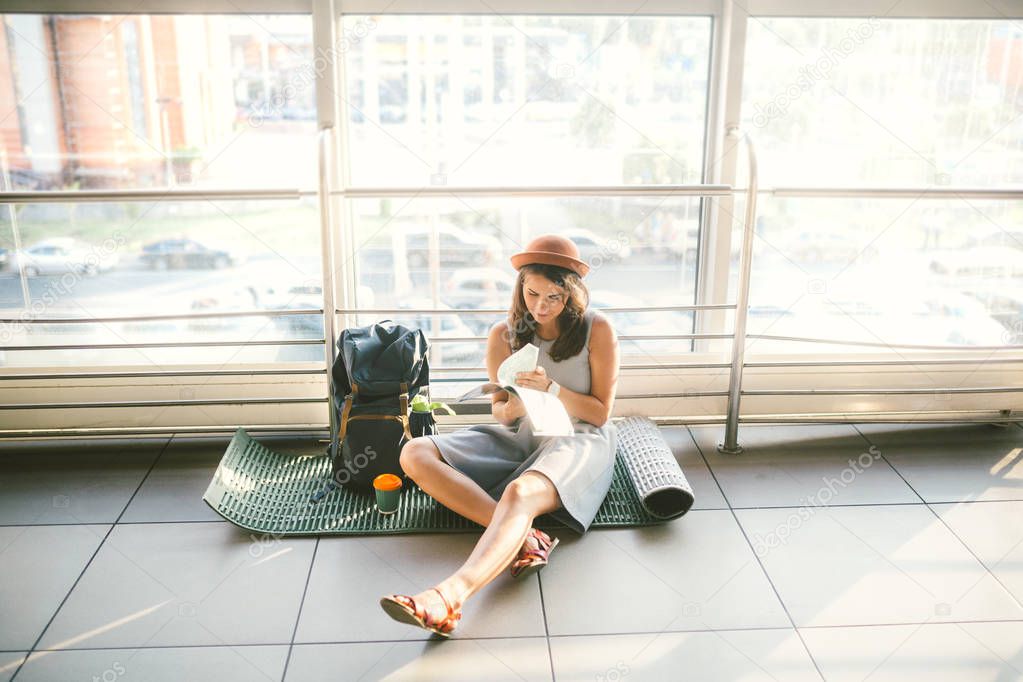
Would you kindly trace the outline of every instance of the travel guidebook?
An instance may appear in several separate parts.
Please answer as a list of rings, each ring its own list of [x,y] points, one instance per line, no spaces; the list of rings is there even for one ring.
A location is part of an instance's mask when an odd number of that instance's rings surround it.
[[[536,345],[529,343],[508,357],[498,368],[498,383],[488,382],[477,387],[457,398],[456,403],[504,390],[516,394],[521,400],[532,425],[534,434],[540,436],[554,436],[575,435],[574,427],[570,417],[559,398],[543,391],[516,385],[515,377],[518,372],[530,372],[536,369],[540,350]]]

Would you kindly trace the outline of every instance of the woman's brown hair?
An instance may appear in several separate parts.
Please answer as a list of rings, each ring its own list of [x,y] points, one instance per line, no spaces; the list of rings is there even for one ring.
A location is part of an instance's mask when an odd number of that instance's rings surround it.
[[[557,266],[542,264],[527,264],[520,269],[514,289],[508,321],[508,338],[513,350],[518,350],[533,340],[534,331],[538,324],[524,303],[524,279],[527,274],[541,275],[565,290],[566,298],[565,307],[556,320],[559,334],[550,351],[551,358],[557,362],[576,355],[581,351],[586,339],[586,331],[584,315],[589,302],[589,291],[579,275],[571,270]]]

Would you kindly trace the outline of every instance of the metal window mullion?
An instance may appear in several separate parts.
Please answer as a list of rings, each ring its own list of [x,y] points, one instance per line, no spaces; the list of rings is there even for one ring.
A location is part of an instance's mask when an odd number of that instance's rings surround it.
[[[745,14],[735,10],[732,3],[722,0],[720,13],[714,17],[710,66],[703,182],[735,187],[737,141],[727,136],[728,128],[741,120],[741,81],[745,44]],[[726,217],[733,212],[734,196],[730,194],[715,201],[708,197],[701,200],[701,221],[697,257],[695,290],[697,303],[729,299],[731,221]],[[727,313],[718,311],[696,313],[693,331],[706,332],[725,328]],[[711,342],[695,342],[692,348],[695,353],[711,352],[716,345]]]
[[[338,120],[335,91],[338,67],[337,52],[335,48],[337,27],[334,16],[334,6],[332,0],[313,0],[313,52],[324,60],[324,68],[317,71],[316,84],[317,123],[319,132],[318,159],[318,190],[321,236],[321,288],[323,293],[324,355],[328,420],[332,445],[338,432],[338,417],[334,408],[335,397],[332,370],[335,358],[336,320],[336,305],[335,261],[334,249],[335,217],[333,193],[336,175],[337,124]]]

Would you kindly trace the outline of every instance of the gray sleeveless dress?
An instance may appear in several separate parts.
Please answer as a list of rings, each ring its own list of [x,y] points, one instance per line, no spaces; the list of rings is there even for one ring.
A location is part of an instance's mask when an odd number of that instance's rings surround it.
[[[563,505],[550,516],[581,534],[586,532],[608,492],[611,483],[617,445],[617,428],[611,420],[599,428],[572,415],[575,436],[545,437],[533,435],[529,417],[521,417],[511,427],[500,424],[478,424],[449,433],[428,436],[436,445],[445,461],[479,484],[493,499],[498,500],[508,484],[526,471],[537,471],[546,475],[556,487]],[[540,347],[539,364],[545,368],[547,375],[568,389],[585,394],[590,392],[589,344],[594,312],[588,308],[585,313],[586,342],[578,355],[556,362],[551,359],[549,350],[555,341],[546,341],[535,335],[532,342]]]

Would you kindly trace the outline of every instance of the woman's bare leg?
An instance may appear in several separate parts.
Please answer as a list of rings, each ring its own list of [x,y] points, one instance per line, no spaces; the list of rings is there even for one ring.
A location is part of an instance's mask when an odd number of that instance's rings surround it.
[[[425,492],[445,506],[459,514],[483,526],[489,525],[497,503],[492,497],[470,478],[442,460],[436,445],[429,438],[419,437],[411,440],[403,447],[400,457],[400,464],[405,473],[417,483]]]
[[[490,523],[467,560],[455,573],[436,585],[454,609],[458,609],[473,594],[490,582],[506,568],[516,556],[524,541],[535,517],[560,508],[562,504],[554,484],[544,475],[535,471],[527,471],[509,484],[497,505]],[[441,614],[445,612],[442,601],[432,589],[413,595],[417,602],[425,604],[431,613]]]

